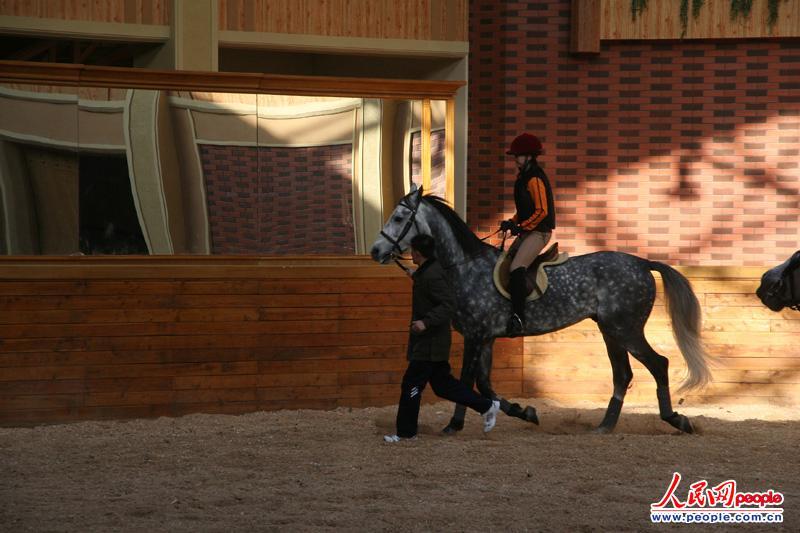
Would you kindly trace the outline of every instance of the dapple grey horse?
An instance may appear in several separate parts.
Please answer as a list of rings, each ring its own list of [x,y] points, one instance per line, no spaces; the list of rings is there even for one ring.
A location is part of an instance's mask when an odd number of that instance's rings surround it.
[[[668,359],[655,351],[645,338],[643,331],[655,301],[656,285],[651,270],[659,272],[663,280],[674,335],[688,368],[688,375],[682,389],[692,389],[704,386],[711,379],[707,359],[700,337],[701,312],[698,301],[687,279],[668,265],[619,252],[597,252],[571,258],[559,265],[546,268],[550,286],[541,298],[527,303],[525,335],[539,335],[567,327],[587,318],[596,321],[605,342],[613,373],[613,393],[604,417],[596,432],[611,432],[618,421],[626,392],[632,378],[629,354],[641,362],[652,374],[657,384],[657,398],[661,418],[679,430],[690,433],[694,430],[688,418],[673,411],[668,382]],[[415,187],[397,205],[373,245],[370,253],[375,261],[386,264],[403,252],[414,235],[424,233],[432,235],[436,242],[438,259],[447,273],[456,295],[457,307],[454,328],[463,335],[465,343],[461,379],[471,387],[475,382],[481,395],[500,400],[502,409],[507,415],[538,423],[534,407],[524,408],[497,396],[492,389],[490,378],[493,343],[496,338],[506,336],[506,321],[511,312],[511,303],[498,292],[493,281],[493,270],[500,253],[498,249],[482,242],[443,200],[434,196],[423,196],[422,190]],[[451,433],[463,429],[465,408],[458,406],[445,431]]]

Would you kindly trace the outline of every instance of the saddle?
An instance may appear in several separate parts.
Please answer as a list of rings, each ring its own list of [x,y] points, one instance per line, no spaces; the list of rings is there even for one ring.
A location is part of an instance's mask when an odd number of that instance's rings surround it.
[[[555,243],[538,256],[528,268],[526,282],[528,292],[527,301],[533,301],[542,296],[548,287],[547,275],[544,268],[561,264],[569,258],[568,253],[558,251],[558,243]],[[493,277],[496,288],[507,299],[511,298],[509,287],[511,262],[514,254],[503,252],[497,261],[494,268]]]

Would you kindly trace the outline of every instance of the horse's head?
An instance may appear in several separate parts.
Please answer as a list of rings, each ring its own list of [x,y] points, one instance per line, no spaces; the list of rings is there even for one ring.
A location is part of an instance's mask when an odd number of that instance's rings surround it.
[[[422,189],[412,185],[411,192],[401,199],[377,237],[371,248],[371,255],[374,260],[381,263],[386,263],[395,255],[399,255],[408,248],[412,238],[420,232],[420,222],[417,217],[422,197]]]
[[[762,275],[760,286],[756,289],[756,294],[765,306],[774,311],[779,311],[785,307],[793,307],[800,304],[800,262],[800,252],[797,252],[788,260],[782,264],[769,270]]]

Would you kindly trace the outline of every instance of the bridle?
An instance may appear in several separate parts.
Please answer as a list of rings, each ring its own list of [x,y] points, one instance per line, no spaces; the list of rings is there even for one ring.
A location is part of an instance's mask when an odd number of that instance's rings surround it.
[[[409,269],[399,262],[398,258],[402,258],[402,254],[403,250],[400,246],[400,244],[410,230],[413,225],[418,231],[419,229],[416,221],[417,207],[413,207],[407,203],[406,203],[404,198],[398,205],[410,210],[411,214],[397,238],[391,236],[381,229],[380,234],[382,236],[392,245],[391,257],[394,262],[408,274],[411,270]]]
[[[400,244],[413,225],[419,232],[419,228],[416,221],[417,211],[418,206],[414,207],[410,206],[403,198],[398,205],[404,207],[409,210],[411,214],[397,238],[388,235],[382,228],[379,234],[385,238],[392,246],[391,258],[396,264],[408,274],[412,271],[398,260],[400,259],[407,259],[402,256],[403,249],[400,246]],[[502,230],[498,230],[493,233],[479,240],[484,241],[501,232]],[[507,233],[503,231],[503,238],[501,246],[501,251],[504,249]],[[444,267],[446,271],[459,263],[455,263]],[[471,261],[471,257],[466,259]]]

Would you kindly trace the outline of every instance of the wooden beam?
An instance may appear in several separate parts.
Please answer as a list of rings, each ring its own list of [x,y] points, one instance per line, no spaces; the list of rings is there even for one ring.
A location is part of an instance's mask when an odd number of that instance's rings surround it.
[[[97,43],[89,43],[85,49],[78,52],[81,54],[77,58],[75,62],[79,64],[84,63],[92,54],[97,48]]]
[[[572,0],[571,7],[571,45],[570,50],[573,53],[590,54],[596,54],[600,52],[601,15],[601,0]]]
[[[429,99],[424,99],[422,103],[422,118],[421,141],[421,161],[423,188],[423,192],[431,192],[431,103]]]
[[[32,60],[44,53],[49,51],[56,46],[56,41],[52,40],[48,40],[46,41],[38,42],[9,54],[9,59],[23,61],[27,61]]]
[[[88,86],[174,90],[189,90],[252,93],[273,93],[291,95],[313,95],[405,99],[446,99],[452,97],[459,88],[464,85],[465,81],[444,81],[280,75],[249,73],[200,72],[77,65],[55,64],[15,61],[0,61],[0,80],[6,82],[77,86]]]
[[[451,205],[455,206],[455,103],[455,99],[451,98],[446,101],[445,132],[445,198]]]
[[[136,55],[139,50],[135,45],[129,44],[124,44],[112,48],[110,47],[106,47],[101,51],[105,52],[96,54],[98,56],[95,60],[99,64],[112,65],[127,60],[131,60]]]

